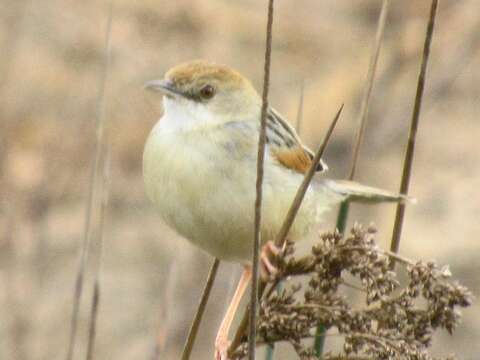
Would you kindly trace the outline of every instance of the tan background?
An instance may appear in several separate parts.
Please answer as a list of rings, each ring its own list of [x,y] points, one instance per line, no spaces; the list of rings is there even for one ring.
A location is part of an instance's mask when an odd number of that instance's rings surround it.
[[[100,74],[102,69],[108,6],[101,1],[33,0],[0,1],[0,206],[0,359],[61,359],[65,357],[79,247],[84,230],[90,167],[95,141],[94,130]],[[262,76],[266,1],[134,1],[120,0],[113,4],[112,57],[106,88],[106,118],[111,154],[110,202],[105,219],[105,248],[101,272],[102,292],[96,355],[98,359],[153,359],[156,341],[163,359],[177,359],[209,265],[209,258],[164,227],[145,197],[141,175],[141,156],[146,135],[161,113],[160,99],[141,90],[144,80],[161,77],[170,66],[194,58],[205,58],[237,67],[260,88]],[[420,202],[408,208],[401,249],[404,255],[449,263],[455,276],[478,294],[479,252],[480,123],[479,119],[480,1],[441,1],[433,43],[410,191]],[[326,156],[333,178],[346,176],[351,156],[351,144],[381,1],[278,1],[275,11],[271,103],[292,120],[295,116],[301,79],[305,80],[305,115],[300,134],[311,147],[317,146],[331,117],[343,101],[346,107]],[[362,148],[358,180],[393,190],[398,187],[428,11],[428,1],[392,1],[372,100],[365,142]],[[238,272],[238,266],[223,264],[200,334],[195,358],[211,358],[214,335]],[[478,303],[464,313],[464,322],[453,337],[443,334],[434,340],[434,354],[457,353],[460,358],[473,359],[479,351],[480,311]],[[384,205],[375,208],[355,207],[350,220],[374,221],[380,229],[379,242],[384,247],[389,243],[395,207]],[[89,271],[82,308],[77,358],[84,357],[92,277]],[[92,253],[97,254],[97,236],[93,238]],[[293,358],[284,352],[278,358]],[[331,229],[332,220],[322,227]]]

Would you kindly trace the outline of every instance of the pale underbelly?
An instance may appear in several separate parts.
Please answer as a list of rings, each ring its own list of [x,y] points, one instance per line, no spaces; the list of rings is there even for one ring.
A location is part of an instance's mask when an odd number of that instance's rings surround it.
[[[144,156],[144,175],[147,193],[155,205],[164,221],[181,235],[191,242],[217,258],[227,261],[246,263],[251,259],[254,228],[255,174],[255,161],[250,160],[238,161],[233,165],[216,166],[216,160],[210,157],[209,162],[204,158],[210,154],[204,152],[190,153],[188,159],[182,159],[181,149],[171,152],[157,146],[151,146],[147,144]],[[262,242],[273,240],[280,228],[303,176],[280,168],[267,158],[265,165],[265,178],[263,190],[262,233]],[[307,195],[289,235],[291,239],[296,240],[304,236],[320,219],[320,215],[331,206],[326,196],[321,189],[310,189]]]

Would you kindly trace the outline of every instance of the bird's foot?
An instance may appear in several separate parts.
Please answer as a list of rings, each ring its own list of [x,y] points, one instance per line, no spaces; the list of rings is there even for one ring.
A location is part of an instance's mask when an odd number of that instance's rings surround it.
[[[269,241],[262,247],[260,255],[261,271],[262,280],[267,281],[277,276],[279,272],[278,268],[273,265],[271,259],[275,259],[277,257],[282,256],[285,250],[285,245],[281,249],[275,245],[273,241]]]
[[[225,337],[222,336],[217,338],[215,342],[215,360],[228,360],[228,350],[230,345],[230,341]]]

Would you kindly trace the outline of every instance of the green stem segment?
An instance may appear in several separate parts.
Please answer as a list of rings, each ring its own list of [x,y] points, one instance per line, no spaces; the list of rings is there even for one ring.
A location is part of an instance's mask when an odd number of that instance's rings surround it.
[[[345,232],[348,216],[350,203],[347,201],[345,201],[341,203],[337,219],[336,228],[339,232],[343,234]]]
[[[366,86],[365,90],[363,94],[359,116],[359,127],[355,142],[349,179],[353,180],[356,170],[361,144],[363,140],[371,95],[375,75],[383,37],[390,0],[383,0],[382,6],[378,21],[373,53],[371,57],[367,75]],[[344,233],[348,217],[349,207],[349,201],[343,201],[340,207],[336,227],[340,233]],[[315,352],[317,357],[321,358],[323,351],[325,340],[325,333],[327,329],[323,325],[319,325],[316,330],[315,343]]]
[[[265,359],[268,360],[273,360],[274,348],[274,344],[270,345],[268,345],[267,348]]]
[[[341,203],[337,219],[336,228],[340,233],[344,233],[346,226],[348,217],[349,207],[349,201],[345,201]],[[325,342],[326,337],[325,336],[326,330],[325,326],[320,324],[317,328],[316,331],[314,347],[315,347],[315,355],[320,358],[323,353]]]

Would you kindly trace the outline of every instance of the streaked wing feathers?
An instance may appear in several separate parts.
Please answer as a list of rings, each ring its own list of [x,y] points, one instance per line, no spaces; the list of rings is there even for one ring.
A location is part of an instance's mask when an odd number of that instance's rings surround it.
[[[288,168],[301,173],[305,173],[311,166],[314,155],[312,151],[302,144],[300,139],[293,128],[274,109],[270,108],[267,114],[267,127],[266,132],[267,142],[272,156],[277,159],[279,163]],[[328,169],[327,165],[321,160],[315,171],[322,172]]]

